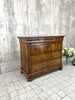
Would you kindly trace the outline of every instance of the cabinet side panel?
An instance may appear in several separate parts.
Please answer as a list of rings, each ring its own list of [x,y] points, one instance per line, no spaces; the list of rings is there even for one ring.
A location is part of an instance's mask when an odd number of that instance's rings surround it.
[[[27,49],[27,45],[28,44],[20,43],[20,47],[21,57],[21,69],[25,71],[27,74],[28,72],[28,54]]]

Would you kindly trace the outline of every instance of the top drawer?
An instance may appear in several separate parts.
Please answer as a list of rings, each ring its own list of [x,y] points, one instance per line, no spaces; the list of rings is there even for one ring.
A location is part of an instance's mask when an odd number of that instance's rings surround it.
[[[44,43],[34,44],[29,45],[29,47],[30,53],[29,51],[30,55],[37,55],[49,52],[58,51],[60,51],[62,47],[62,44],[61,43],[57,43],[57,42],[53,44],[48,43]]]
[[[38,37],[19,37],[20,44],[21,43],[30,44],[43,43],[58,43],[62,41],[64,36],[40,36]]]
[[[52,38],[51,36],[50,38],[46,38],[38,39],[34,38],[36,39],[29,39],[28,42],[29,44],[33,44],[46,43],[54,44],[57,43],[61,43],[62,39],[63,38],[58,37],[54,37]]]

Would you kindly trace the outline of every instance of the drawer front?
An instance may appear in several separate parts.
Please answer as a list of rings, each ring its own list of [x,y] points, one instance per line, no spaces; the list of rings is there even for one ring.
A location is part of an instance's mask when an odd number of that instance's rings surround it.
[[[30,56],[30,60],[31,64],[35,64],[40,62],[52,59],[61,57],[61,51],[57,51],[55,52],[51,52],[38,55]]]
[[[62,46],[62,44],[60,43],[49,44],[51,43],[47,44],[49,43],[41,43],[39,44],[31,44],[29,47],[30,51],[30,55],[37,55],[50,52],[57,51],[61,50]]]
[[[37,55],[51,51],[52,51],[52,45],[51,44],[43,43],[45,44],[41,43],[39,44],[34,44],[30,46],[30,51],[31,55]]]
[[[57,65],[61,65],[61,58],[57,58],[59,59],[50,60],[40,63],[32,65],[31,68],[30,72],[31,70],[30,74],[31,73],[37,72],[44,69],[51,68],[55,67]]]

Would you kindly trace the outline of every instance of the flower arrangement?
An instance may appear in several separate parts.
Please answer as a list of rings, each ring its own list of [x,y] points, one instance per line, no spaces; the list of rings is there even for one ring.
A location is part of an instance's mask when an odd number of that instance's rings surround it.
[[[63,48],[63,52],[62,50],[63,56],[66,56],[68,58],[69,57],[73,57],[75,54],[75,49],[73,48],[68,48],[70,47],[66,48],[67,47]]]

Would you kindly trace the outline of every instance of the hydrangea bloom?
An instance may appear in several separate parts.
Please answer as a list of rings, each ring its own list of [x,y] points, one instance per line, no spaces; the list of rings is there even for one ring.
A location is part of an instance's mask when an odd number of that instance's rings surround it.
[[[63,52],[62,50],[63,56],[70,57],[74,56],[75,54],[75,49],[73,48],[65,48],[67,47],[63,48]]]

